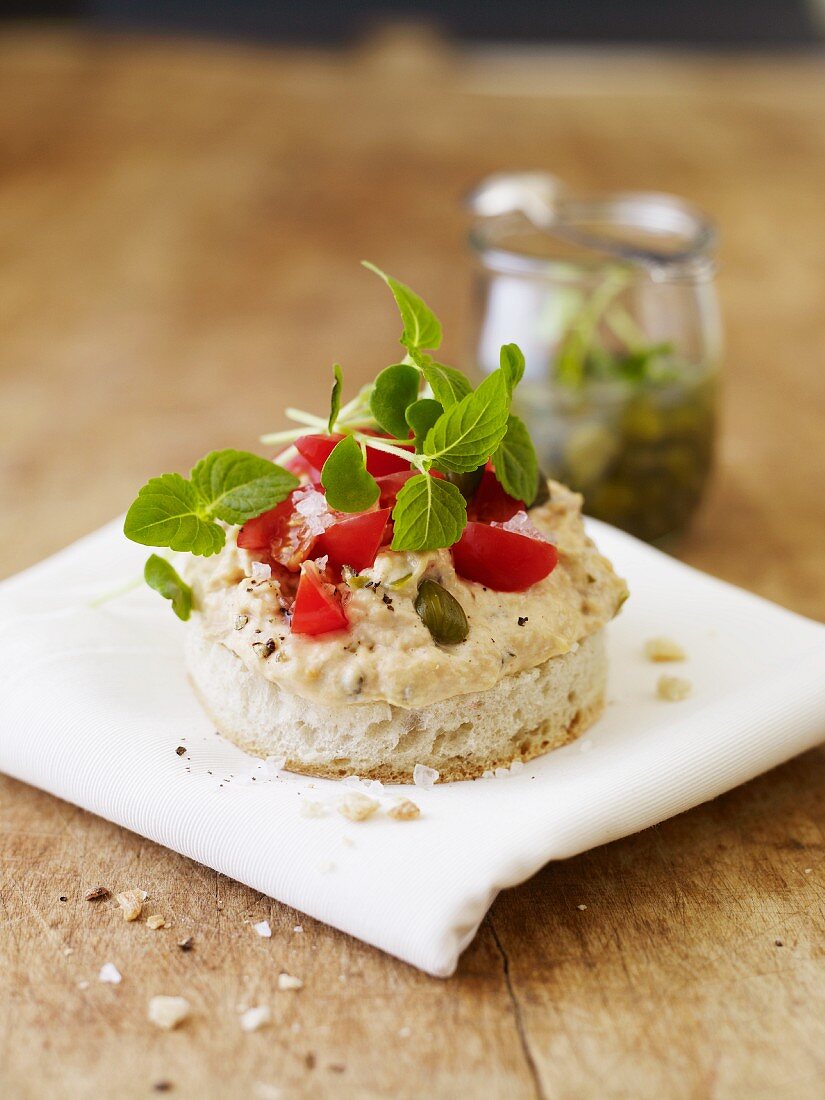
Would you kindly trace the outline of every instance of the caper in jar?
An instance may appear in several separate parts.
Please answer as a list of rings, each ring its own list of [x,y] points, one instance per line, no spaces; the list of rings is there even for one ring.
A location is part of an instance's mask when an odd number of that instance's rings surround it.
[[[430,579],[424,579],[419,585],[414,607],[416,612],[430,632],[435,642],[441,645],[454,645],[464,641],[469,634],[469,625],[463,609],[458,601],[439,583]]]

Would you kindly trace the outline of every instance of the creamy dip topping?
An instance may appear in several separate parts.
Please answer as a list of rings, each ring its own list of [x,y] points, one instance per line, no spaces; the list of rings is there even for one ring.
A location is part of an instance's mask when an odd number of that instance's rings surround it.
[[[462,694],[491,688],[502,678],[572,650],[585,638],[602,628],[616,613],[627,595],[627,587],[585,534],[581,520],[581,497],[550,481],[551,501],[528,511],[531,523],[558,546],[559,563],[549,576],[522,592],[497,592],[457,576],[448,549],[424,553],[381,551],[372,567],[360,575],[370,583],[348,592],[342,585],[349,630],[312,637],[293,634],[281,604],[279,582],[251,568],[260,555],[236,547],[234,532],[228,532],[227,545],[216,557],[192,559],[188,575],[207,634],[227,647],[254,671],[299,696],[329,706],[382,700],[410,710]],[[437,645],[414,609],[418,585],[425,576],[443,585],[461,603],[470,625],[466,641],[450,647]]]

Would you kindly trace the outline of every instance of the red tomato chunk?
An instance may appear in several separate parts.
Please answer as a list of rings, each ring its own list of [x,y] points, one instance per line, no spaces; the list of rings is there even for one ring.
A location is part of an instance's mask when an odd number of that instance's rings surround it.
[[[338,574],[345,564],[359,572],[372,566],[382,542],[390,512],[390,508],[382,508],[376,511],[358,514],[351,517],[344,517],[325,530],[313,550],[314,556],[320,557],[326,554],[329,560],[329,566]]]
[[[467,525],[460,539],[451,549],[455,569],[460,576],[498,591],[523,591],[550,574],[557,564],[558,556],[555,546],[549,542],[471,520]]]
[[[296,634],[314,636],[348,628],[348,621],[339,597],[333,586],[326,583],[311,563],[304,566],[299,582],[292,615],[292,631]]]

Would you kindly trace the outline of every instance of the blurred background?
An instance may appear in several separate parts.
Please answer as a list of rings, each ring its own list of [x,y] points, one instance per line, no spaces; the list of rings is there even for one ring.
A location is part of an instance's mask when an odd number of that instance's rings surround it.
[[[567,43],[665,43],[696,46],[804,46],[819,40],[823,25],[822,0],[699,0],[690,4],[671,4],[653,0],[587,0],[573,5],[565,0],[510,0],[505,4],[490,0],[351,0],[346,4],[330,0],[304,0],[299,5],[281,0],[235,0],[225,3],[201,3],[191,0],[39,0],[28,3],[13,0],[6,12],[11,17],[84,20],[97,25],[162,32],[178,32],[227,36],[279,43],[347,45],[391,20],[427,20],[451,38],[474,42]]]
[[[699,565],[809,614],[825,617],[821,564],[825,557],[825,360],[823,195],[825,191],[824,0],[722,0],[676,5],[644,0],[382,3],[223,3],[55,0],[7,5],[0,27],[0,307],[0,508],[4,517],[0,575],[10,574],[121,512],[148,475],[185,468],[213,446],[255,447],[258,435],[281,427],[284,404],[322,405],[332,361],[342,361],[349,391],[394,359],[398,325],[384,293],[358,262],[367,257],[419,290],[445,323],[444,359],[478,372],[491,368],[498,341],[512,338],[529,346],[525,407],[547,468],[584,491],[588,508]],[[494,210],[478,200],[481,180],[531,171],[526,214],[523,175]],[[680,208],[615,205],[616,194],[660,191],[686,200]]]

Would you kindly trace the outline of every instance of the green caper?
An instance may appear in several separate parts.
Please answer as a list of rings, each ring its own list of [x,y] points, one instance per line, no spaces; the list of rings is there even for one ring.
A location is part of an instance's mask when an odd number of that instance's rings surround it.
[[[469,633],[469,625],[463,609],[458,601],[438,582],[425,578],[419,585],[414,607],[416,612],[430,632],[435,642],[441,645],[453,645],[464,641]]]
[[[550,493],[547,475],[539,468],[537,475],[537,491],[534,500],[531,502],[530,507],[537,507],[546,503],[550,500]]]
[[[479,485],[484,472],[484,466],[469,472],[455,472],[449,471],[444,474],[445,479],[455,485],[463,495],[466,501],[470,501]]]

